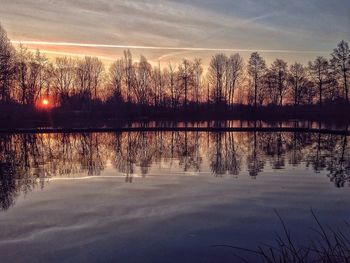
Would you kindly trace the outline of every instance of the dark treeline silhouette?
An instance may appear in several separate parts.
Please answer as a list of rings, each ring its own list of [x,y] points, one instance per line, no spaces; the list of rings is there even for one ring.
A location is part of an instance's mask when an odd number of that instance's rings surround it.
[[[36,187],[43,187],[46,181],[56,177],[100,176],[106,167],[111,166],[125,177],[126,182],[132,182],[134,177],[157,173],[159,163],[165,164],[174,171],[185,172],[206,172],[208,168],[213,175],[219,177],[231,175],[236,176],[247,174],[254,178],[266,169],[283,169],[301,165],[309,167],[316,173],[324,171],[336,187],[343,187],[350,182],[350,150],[349,137],[341,135],[310,133],[291,133],[249,132],[245,133],[223,132],[130,132],[126,133],[82,133],[22,134],[0,135],[0,208],[6,209],[13,205],[18,195],[22,192],[26,193]]]
[[[263,116],[280,114],[285,117],[303,117],[311,112],[328,114],[350,112],[349,98],[350,50],[346,41],[341,41],[331,54],[331,58],[318,57],[305,66],[297,62],[289,65],[281,59],[276,59],[269,67],[258,52],[253,52],[246,63],[239,54],[217,54],[213,56],[207,69],[205,70],[200,59],[184,59],[177,65],[170,63],[163,65],[152,66],[143,55],[135,62],[129,49],[124,52],[124,56],[112,63],[107,70],[99,58],[87,56],[83,58],[59,57],[50,62],[39,50],[31,52],[21,45],[15,50],[3,29],[0,25],[0,104],[2,108],[1,118],[26,117],[34,114],[37,108],[48,109],[60,116],[70,117],[72,112],[80,116],[88,112],[107,117],[125,118],[135,116],[139,117],[166,116],[174,117],[182,114],[188,118],[199,116],[206,118],[215,115],[222,117],[235,117],[254,114]]]

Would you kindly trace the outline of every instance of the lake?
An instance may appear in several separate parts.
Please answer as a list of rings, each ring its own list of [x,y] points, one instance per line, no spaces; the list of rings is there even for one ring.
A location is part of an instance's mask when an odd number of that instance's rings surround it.
[[[254,249],[261,243],[274,243],[276,232],[280,233],[282,228],[276,212],[280,214],[297,242],[306,243],[315,234],[311,208],[325,225],[341,227],[345,220],[350,219],[350,138],[345,135],[335,134],[287,132],[231,132],[163,131],[139,132],[0,134],[0,248],[1,262],[210,262],[237,262],[236,254],[244,253],[220,244]]]

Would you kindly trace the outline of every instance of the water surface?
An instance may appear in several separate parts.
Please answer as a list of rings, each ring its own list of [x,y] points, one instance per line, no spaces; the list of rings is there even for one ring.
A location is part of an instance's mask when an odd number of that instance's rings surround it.
[[[236,262],[235,250],[214,246],[224,244],[252,248],[261,243],[272,242],[281,227],[275,214],[276,209],[285,220],[297,241],[306,242],[313,233],[310,229],[313,225],[310,209],[314,210],[324,223],[337,227],[350,217],[349,205],[350,161],[349,137],[338,135],[312,133],[226,132],[218,133],[204,132],[123,132],[125,133],[45,134],[0,134],[0,254],[4,262]]]

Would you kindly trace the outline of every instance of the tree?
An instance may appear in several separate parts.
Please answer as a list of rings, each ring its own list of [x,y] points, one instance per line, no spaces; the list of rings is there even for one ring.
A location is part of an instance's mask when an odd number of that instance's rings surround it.
[[[66,57],[58,57],[56,59],[53,71],[54,81],[54,85],[57,91],[61,104],[62,104],[66,103],[69,97],[72,93],[74,88],[76,60]]]
[[[266,70],[266,71],[262,78],[262,84],[263,84],[261,88],[263,91],[258,94],[258,100],[260,104],[264,101],[268,104],[277,105],[279,101],[279,97],[277,85],[278,82],[277,77],[271,70]],[[266,97],[265,94],[270,94]]]
[[[42,87],[43,89],[45,71],[48,64],[47,58],[37,50],[35,54],[29,51],[20,44],[18,55],[18,60],[16,64],[17,72],[16,76],[19,87],[20,93],[19,95],[21,103],[33,106],[41,95]]]
[[[150,93],[150,86],[152,74],[152,67],[145,57],[141,55],[140,61],[136,67],[135,68],[135,86],[134,84],[135,95],[138,103],[142,105],[146,105],[148,100],[148,96]]]
[[[2,102],[8,101],[10,99],[10,95],[11,81],[13,79],[15,72],[14,61],[15,63],[15,51],[11,44],[6,32],[0,24],[0,96]]]
[[[193,78],[193,69],[190,61],[186,59],[183,59],[182,63],[179,66],[178,72],[179,71],[178,75],[180,83],[184,92],[184,106],[186,109],[188,102],[188,94],[189,88],[192,82]]]
[[[214,100],[216,104],[220,104],[223,102],[224,98],[224,90],[225,78],[226,68],[227,56],[223,54],[217,54],[212,57],[209,67],[208,72],[208,80],[212,87]]]
[[[91,69],[92,85],[92,89],[94,93],[94,99],[98,99],[98,91],[97,91],[102,81],[104,70],[104,66],[101,60],[96,57],[93,57],[91,63],[92,65]]]
[[[97,99],[97,90],[99,86],[102,79],[102,74],[104,70],[102,62],[98,58],[94,57],[88,57],[88,56],[83,59],[78,61],[76,71],[76,78],[77,86],[78,90],[77,90],[79,98],[82,100],[86,99],[91,100],[92,98]]]
[[[236,88],[238,82],[243,74],[244,65],[243,58],[237,53],[235,54],[230,56],[228,60],[228,66],[227,70],[228,76],[228,96],[227,101],[229,105],[233,104],[235,88]]]
[[[26,98],[27,92],[27,76],[28,66],[27,62],[29,54],[28,53],[27,49],[22,46],[24,45],[20,45],[19,48],[17,56],[18,56],[16,64],[16,79],[18,83],[19,89],[19,94],[18,95],[20,103],[24,105],[25,104],[27,103],[27,96]]]
[[[193,66],[193,94],[192,96],[194,101],[198,106],[199,101],[201,85],[201,80],[203,72],[202,62],[201,59],[196,58],[194,61]]]
[[[299,105],[302,98],[303,93],[303,89],[305,82],[306,81],[307,81],[305,68],[302,64],[295,62],[294,64],[290,66],[290,75],[288,79],[289,84],[290,82],[291,88],[291,94],[293,99],[294,105],[294,106]]]
[[[47,98],[51,98],[52,105],[55,101],[55,98],[51,95],[57,95],[54,93],[55,89],[54,80],[55,82],[54,75],[54,64],[48,61],[45,66],[43,70],[42,77],[42,85],[41,96],[43,96]]]
[[[171,99],[171,107],[175,108],[176,94],[177,94],[176,89],[177,85],[176,84],[176,73],[174,68],[172,64],[170,62],[168,67],[169,69],[168,74],[169,72],[169,87]]]
[[[164,106],[164,96],[165,98],[164,89],[164,78],[161,67],[160,62],[158,63],[158,67],[154,67],[152,77],[153,75],[153,80],[154,88],[153,92],[154,100],[154,104],[156,107],[159,106]]]
[[[350,50],[348,44],[348,43],[343,40],[338,44],[337,48],[334,49],[332,55],[331,64],[335,74],[336,75],[340,76],[341,79],[342,77],[344,92],[344,96],[347,102],[349,102],[349,95],[348,80],[350,72]]]
[[[45,81],[48,65],[49,65],[48,60],[45,55],[38,50],[37,50],[35,54],[35,61],[38,73],[38,79],[37,86],[35,89],[37,93],[36,96],[35,101],[42,96],[42,93],[44,89]]]
[[[131,50],[128,50],[124,51],[124,60],[125,74],[126,90],[127,88],[126,94],[127,92],[127,102],[130,103],[131,101],[131,94],[132,82],[134,74],[133,62],[132,55],[130,51]]]
[[[281,107],[283,104],[283,97],[286,90],[286,84],[285,84],[287,77],[287,63],[284,61],[280,59],[276,59],[273,63],[271,67],[271,71],[276,78],[277,82],[277,88],[279,96],[279,103]]]
[[[319,105],[322,106],[323,95],[324,89],[324,85],[326,84],[328,75],[329,67],[328,61],[323,57],[320,56],[316,58],[314,62],[309,62],[309,70],[312,77],[317,85],[318,89],[319,101]]]
[[[113,98],[117,99],[121,99],[122,97],[122,89],[123,81],[125,74],[124,67],[124,63],[122,59],[120,59],[112,63],[112,64],[109,69],[109,75],[110,81],[112,88],[112,94]]]
[[[254,89],[254,106],[257,107],[257,99],[261,81],[262,77],[264,74],[266,70],[266,64],[264,59],[256,52],[255,52],[251,54],[248,64],[248,72],[252,80]]]

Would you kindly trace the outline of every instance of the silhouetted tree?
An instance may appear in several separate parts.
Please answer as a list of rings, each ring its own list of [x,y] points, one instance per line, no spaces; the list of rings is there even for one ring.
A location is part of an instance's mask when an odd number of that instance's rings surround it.
[[[237,53],[238,54],[231,55],[228,60],[228,67],[226,71],[227,71],[229,87],[228,88],[228,93],[227,104],[232,105],[234,101],[235,90],[238,83],[243,74],[244,66],[243,58]]]
[[[127,102],[130,103],[131,101],[131,96],[132,82],[134,74],[133,63],[132,55],[130,51],[131,50],[128,50],[124,51],[124,62],[125,78],[126,90],[126,94]]]
[[[178,104],[179,98],[179,92],[177,92],[177,89],[178,85],[176,85],[176,81],[177,77],[176,74],[175,69],[171,63],[170,62],[168,67],[169,69],[168,74],[170,75],[168,76],[169,84],[168,86],[170,91],[171,103],[171,107],[174,108]]]
[[[141,55],[140,62],[135,67],[135,80],[134,91],[136,98],[137,103],[141,105],[145,105],[148,103],[150,92],[151,94],[151,87],[150,87],[152,75],[152,67],[145,57]]]
[[[344,96],[347,102],[349,102],[349,97],[348,92],[349,94],[348,80],[350,72],[350,50],[347,42],[343,41],[342,40],[334,50],[332,54],[331,64],[334,70],[336,75],[340,76],[341,80],[342,78],[344,92]]]
[[[202,63],[201,59],[195,59],[193,63],[193,93],[192,98],[193,96],[193,102],[195,102],[198,106],[199,102],[202,84],[202,79],[203,70]]]
[[[287,86],[286,85],[287,73],[288,75],[287,68],[287,63],[284,61],[280,59],[276,59],[271,66],[271,71],[277,81],[277,85],[276,85],[279,97],[279,105],[282,106],[283,104],[283,97],[286,91]]]
[[[124,63],[122,59],[119,59],[112,64],[109,69],[109,75],[110,81],[112,88],[112,96],[118,101],[120,101],[122,98],[122,87],[125,74],[124,65]]]
[[[93,99],[97,99],[98,90],[100,83],[102,79],[102,76],[104,69],[102,62],[98,58],[94,57],[86,57],[82,60],[78,60],[76,71],[77,79],[76,77],[77,92],[81,100],[87,99],[89,100]]]
[[[306,100],[308,92],[308,89],[310,89],[312,85],[310,86],[309,80],[307,78],[306,70],[302,64],[296,62],[292,65],[290,67],[290,72],[288,80],[289,83],[291,88],[290,91],[291,96],[293,100],[294,105],[298,105]]]
[[[61,104],[65,104],[74,91],[75,72],[76,62],[74,59],[66,57],[60,57],[56,58],[55,66],[53,70],[54,82],[54,86],[56,87],[57,91],[60,101]]]
[[[37,50],[35,54],[29,51],[21,45],[19,49],[17,66],[17,80],[20,91],[20,100],[22,104],[34,105],[40,97],[43,88],[44,78],[44,73],[48,62],[45,56]]]
[[[262,77],[264,74],[266,70],[266,64],[264,59],[256,52],[255,52],[251,54],[248,64],[248,72],[252,80],[254,92],[254,106],[257,107],[257,101],[259,90],[260,86],[261,88],[261,83]]]
[[[226,55],[222,54],[216,54],[216,55],[212,57],[209,67],[208,72],[208,78],[209,82],[213,89],[213,98],[216,104],[221,104],[223,101],[224,97],[224,93],[225,75],[227,67],[226,68],[227,63],[227,59]]]
[[[161,106],[163,105],[165,96],[164,91],[164,77],[162,72],[160,63],[159,62],[158,67],[154,67],[152,76],[153,78],[153,98],[154,104],[157,108],[157,106]]]
[[[317,86],[319,99],[318,100],[321,107],[322,105],[323,95],[324,91],[324,87],[327,81],[329,68],[328,61],[323,57],[317,57],[314,62],[309,62],[309,69],[311,76],[316,84]]]
[[[277,105],[279,101],[279,97],[277,85],[278,79],[277,81],[277,76],[270,70],[266,70],[266,73],[263,75],[261,83],[262,84],[261,91],[258,95],[258,101],[261,105],[265,100],[267,104]],[[268,94],[268,96],[265,95]]]
[[[193,80],[193,68],[190,61],[186,59],[183,59],[182,63],[180,64],[178,69],[179,73],[178,72],[179,81],[179,85],[181,85],[182,89],[184,92],[184,106],[186,109],[188,102],[188,96],[189,88]]]
[[[4,102],[9,101],[11,93],[10,92],[11,87],[11,83],[14,77],[15,71],[14,62],[15,51],[12,46],[9,39],[8,39],[6,31],[3,28],[0,23],[0,97],[0,101]]]

